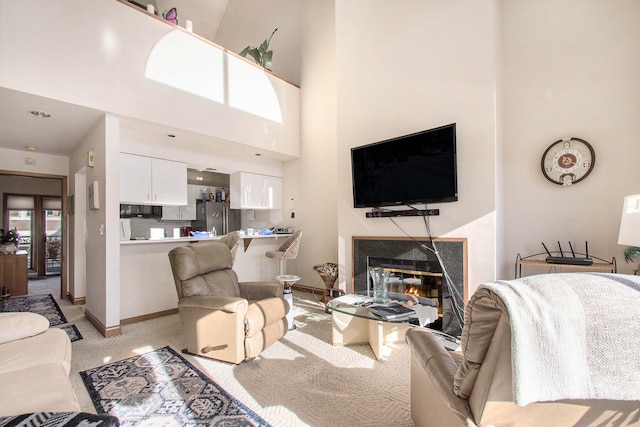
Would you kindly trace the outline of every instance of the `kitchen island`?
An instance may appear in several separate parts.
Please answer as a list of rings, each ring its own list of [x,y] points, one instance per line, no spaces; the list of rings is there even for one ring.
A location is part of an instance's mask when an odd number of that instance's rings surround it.
[[[178,299],[168,256],[169,251],[176,247],[185,246],[194,242],[220,239],[222,237],[200,238],[191,237],[120,241],[120,317],[122,325],[177,312]],[[274,234],[266,236],[241,236],[241,242],[237,252],[234,267],[240,282],[274,280],[278,272],[278,263],[266,257],[264,253],[278,248],[290,234]]]

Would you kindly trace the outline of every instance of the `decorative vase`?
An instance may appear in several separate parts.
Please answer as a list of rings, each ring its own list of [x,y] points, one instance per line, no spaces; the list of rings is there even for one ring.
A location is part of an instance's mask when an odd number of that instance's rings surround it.
[[[389,302],[388,293],[388,284],[389,272],[382,268],[377,267],[375,268],[369,268],[369,272],[371,279],[372,285],[370,289],[372,291],[373,301],[375,303],[385,303]]]
[[[327,302],[331,299],[329,295],[330,288],[331,289],[332,289],[337,279],[337,276],[331,275],[324,273],[318,273],[320,276],[325,286],[326,290],[326,292],[323,297],[323,302]]]
[[[17,248],[15,243],[5,243],[1,245],[0,246],[0,253],[3,254],[12,254],[16,252]]]

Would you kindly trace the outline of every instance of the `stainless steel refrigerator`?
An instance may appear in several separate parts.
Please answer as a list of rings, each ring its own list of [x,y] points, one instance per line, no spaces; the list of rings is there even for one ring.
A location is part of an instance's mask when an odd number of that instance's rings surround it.
[[[236,231],[240,229],[241,210],[234,209],[230,209],[228,203],[224,202],[214,202],[210,201],[204,202],[198,200],[196,206],[196,220],[191,222],[193,231],[206,231],[211,232],[214,226],[218,235],[223,235],[232,231]]]

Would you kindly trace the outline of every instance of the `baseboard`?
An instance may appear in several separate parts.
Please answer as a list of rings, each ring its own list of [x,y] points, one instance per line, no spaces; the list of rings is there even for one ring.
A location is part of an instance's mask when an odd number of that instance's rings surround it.
[[[74,305],[85,305],[86,303],[86,297],[78,298],[76,299],[71,293],[67,293],[67,300],[71,302]]]
[[[324,288],[319,288],[311,286],[295,284],[293,284],[292,287],[293,290],[298,290],[307,292],[311,293],[315,295],[322,295],[326,294],[327,290]]]
[[[85,316],[90,323],[106,338],[118,335],[122,334],[121,333],[120,325],[108,327],[106,327],[91,313],[85,308]]]
[[[152,319],[168,315],[175,314],[179,312],[177,308],[163,311],[130,318],[125,319],[121,319],[120,324],[122,325],[126,325],[138,322]]]

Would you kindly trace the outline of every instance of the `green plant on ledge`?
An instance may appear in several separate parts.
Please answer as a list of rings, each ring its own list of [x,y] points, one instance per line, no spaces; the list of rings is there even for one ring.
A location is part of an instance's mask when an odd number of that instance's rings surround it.
[[[249,55],[254,59],[257,64],[268,70],[270,70],[273,54],[273,50],[268,50],[271,39],[275,33],[278,29],[276,28],[268,39],[264,40],[260,46],[256,48],[257,47],[248,46],[239,53],[239,55],[245,57]]]

